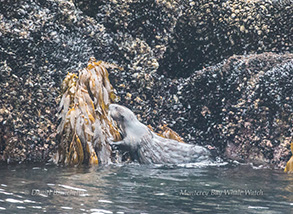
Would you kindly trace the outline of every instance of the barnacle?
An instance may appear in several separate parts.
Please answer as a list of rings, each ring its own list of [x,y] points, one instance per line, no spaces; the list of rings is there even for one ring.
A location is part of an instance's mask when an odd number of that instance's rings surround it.
[[[115,67],[102,61],[96,61],[94,57],[89,60],[88,66],[80,71],[78,77],[76,74],[68,73],[62,84],[61,90],[63,94],[59,106],[59,113],[58,117],[61,121],[57,129],[59,141],[58,149],[53,158],[57,164],[69,165],[90,164],[107,163],[111,155],[111,148],[109,144],[109,139],[113,139],[117,141],[121,138],[117,127],[113,126],[112,120],[108,115],[108,106],[116,97],[114,93],[108,77],[108,72],[106,68]]]
[[[291,144],[291,149],[292,155],[288,162],[287,162],[286,166],[284,170],[284,172],[293,173],[293,141]]]

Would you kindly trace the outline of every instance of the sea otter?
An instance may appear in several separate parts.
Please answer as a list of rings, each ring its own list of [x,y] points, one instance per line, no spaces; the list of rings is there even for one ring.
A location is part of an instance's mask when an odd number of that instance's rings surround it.
[[[116,121],[122,133],[123,141],[113,142],[110,144],[117,146],[119,149],[129,151],[132,159],[136,160],[140,163],[145,164],[169,164],[192,163],[206,161],[211,161],[211,156],[209,150],[201,146],[190,144],[180,142],[175,140],[164,138],[159,136],[153,132],[146,126],[138,121],[138,120],[134,114],[131,110],[123,106],[116,104],[110,104],[109,108],[110,112],[110,116]]]

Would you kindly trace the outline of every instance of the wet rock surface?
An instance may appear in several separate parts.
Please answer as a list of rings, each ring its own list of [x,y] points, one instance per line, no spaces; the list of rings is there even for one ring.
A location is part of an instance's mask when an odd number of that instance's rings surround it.
[[[215,146],[220,154],[236,160],[269,163],[282,168],[290,156],[290,144],[292,140],[292,61],[292,28],[292,1],[204,1],[138,1],[134,0],[120,1],[64,1],[60,0],[44,1],[0,1],[0,53],[0,159],[4,161],[42,161],[48,158],[51,150],[55,147],[57,122],[56,109],[60,99],[60,86],[67,72],[76,72],[85,67],[91,56],[120,66],[123,71],[110,71],[110,80],[122,104],[133,110],[141,121],[155,128],[167,124],[188,142]],[[271,50],[278,53],[262,53]],[[214,65],[203,69],[204,65]],[[245,56],[249,53],[260,53]],[[242,56],[232,56],[234,53]]]

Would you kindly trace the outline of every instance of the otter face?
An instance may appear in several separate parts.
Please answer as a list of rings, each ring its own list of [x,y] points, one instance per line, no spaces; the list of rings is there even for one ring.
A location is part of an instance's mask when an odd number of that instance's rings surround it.
[[[117,125],[123,126],[123,124],[130,122],[128,121],[136,120],[136,118],[133,112],[129,109],[123,106],[116,104],[110,104],[109,106],[110,116],[119,124]]]

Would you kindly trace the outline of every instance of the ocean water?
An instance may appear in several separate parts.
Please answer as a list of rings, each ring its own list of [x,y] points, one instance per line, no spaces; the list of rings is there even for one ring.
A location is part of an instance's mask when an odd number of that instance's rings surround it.
[[[279,170],[258,168],[250,165],[230,164],[216,165],[188,165],[174,166],[127,164],[123,165],[111,165],[95,167],[59,167],[51,165],[27,165],[23,164],[17,165],[0,166],[0,213],[112,213],[244,213],[293,213],[293,174],[286,174]]]

